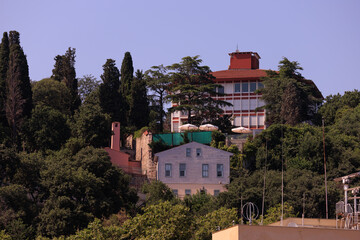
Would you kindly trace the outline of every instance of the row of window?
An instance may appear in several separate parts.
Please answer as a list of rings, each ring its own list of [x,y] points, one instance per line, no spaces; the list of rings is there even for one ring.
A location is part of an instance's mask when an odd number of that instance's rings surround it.
[[[197,148],[196,151],[196,156],[198,157],[202,156],[202,153],[201,148]],[[186,148],[186,157],[191,157],[191,148]]]
[[[179,166],[179,176],[182,177],[186,177],[186,164],[184,163],[180,163]],[[165,177],[172,177],[172,164],[168,163],[166,164],[165,165]],[[217,164],[216,171],[216,176],[219,177],[223,177],[224,169],[224,168],[223,164]],[[202,177],[207,178],[205,177],[209,177],[209,164],[202,164]]]
[[[233,91],[236,93],[241,93],[239,92],[245,93],[254,92],[258,89],[260,89],[264,88],[264,85],[262,83],[258,82],[243,82],[241,83],[234,83],[234,87]],[[218,86],[218,90],[217,92],[221,94],[224,94],[224,86],[220,86],[219,88]]]
[[[185,195],[189,196],[190,194],[191,196],[191,189],[185,189]],[[173,189],[172,191],[176,197],[177,195],[178,197],[178,191],[177,189]],[[221,190],[214,190],[214,196],[215,196],[219,195],[220,191]],[[202,189],[201,191],[205,191],[206,193],[206,189]]]

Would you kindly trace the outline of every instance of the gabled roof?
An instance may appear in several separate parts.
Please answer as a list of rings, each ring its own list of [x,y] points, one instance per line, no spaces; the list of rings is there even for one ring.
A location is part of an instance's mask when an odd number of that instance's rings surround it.
[[[242,78],[246,79],[251,78],[258,78],[267,76],[266,71],[261,69],[232,69],[230,70],[225,70],[213,72],[211,73],[216,79],[215,81],[222,79],[229,79]]]
[[[186,148],[198,148],[200,147],[208,151],[220,152],[225,155],[228,155],[229,157],[233,155],[232,153],[219,149],[211,147],[207,145],[202,144],[197,142],[191,142],[189,143],[172,148],[168,150],[163,151],[155,154],[155,156],[157,156],[159,157],[164,154],[171,154],[171,152],[176,152],[174,153],[178,154],[177,150],[180,149],[184,149],[184,152]]]

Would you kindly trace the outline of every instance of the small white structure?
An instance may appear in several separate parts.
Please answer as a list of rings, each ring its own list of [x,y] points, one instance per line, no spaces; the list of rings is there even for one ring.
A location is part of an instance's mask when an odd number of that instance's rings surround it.
[[[192,142],[155,154],[155,157],[158,158],[157,169],[157,179],[168,185],[178,197],[182,198],[186,195],[190,195],[195,193],[198,191],[205,191],[212,195],[216,195],[226,190],[225,185],[229,183],[230,169],[230,157],[234,154],[196,142]]]

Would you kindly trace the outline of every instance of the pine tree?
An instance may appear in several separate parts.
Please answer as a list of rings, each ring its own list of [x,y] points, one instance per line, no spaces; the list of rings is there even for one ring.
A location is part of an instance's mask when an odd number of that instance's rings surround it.
[[[121,111],[127,115],[124,116],[129,116],[128,111],[129,113],[129,107],[131,95],[130,90],[131,92],[131,86],[133,79],[133,75],[134,71],[132,58],[130,52],[126,52],[124,56],[124,57],[121,68],[120,90],[122,98],[122,107]],[[123,121],[123,125],[127,125],[127,123]],[[127,118],[126,121],[128,120]]]
[[[301,97],[301,91],[296,85],[296,83],[289,83],[287,87],[285,89],[282,96],[282,102],[280,115],[282,116],[283,123],[285,124],[296,125],[302,117],[304,113],[303,112],[304,104],[305,104]]]
[[[154,115],[155,123],[159,132],[163,132],[163,127],[165,115],[166,114],[164,110],[164,104],[168,101],[166,97],[169,89],[170,81],[170,77],[167,73],[167,68],[162,65],[157,66],[153,66],[150,70],[145,71],[145,76],[147,83],[147,85],[152,92],[152,95],[149,96],[151,101],[151,115]]]
[[[188,116],[188,123],[192,123],[201,124],[206,121],[207,122],[212,120],[222,113],[223,113],[222,106],[232,106],[232,104],[221,100],[217,100],[211,97],[216,94],[221,95],[215,92],[216,87],[219,87],[213,81],[214,78],[211,74],[211,69],[207,66],[200,66],[202,60],[197,56],[191,57],[183,57],[181,62],[172,65],[167,68],[175,71],[171,73],[171,84],[170,93],[168,97],[174,105],[169,110],[170,112],[181,111],[185,111]]]
[[[140,70],[136,70],[135,77],[131,86],[131,91],[129,109],[129,119],[128,126],[135,126],[138,130],[142,127],[147,126],[149,122],[149,104],[147,96],[146,83],[144,79],[144,73]]]
[[[15,31],[10,31],[10,43],[9,66],[7,71],[6,86],[7,91],[6,100],[6,114],[9,125],[11,126],[13,143],[17,143],[18,132],[25,117],[30,117],[32,108],[32,93],[26,57],[23,50],[20,46],[19,33]]]
[[[6,78],[9,62],[9,51],[10,53],[9,45],[9,41],[7,32],[4,32],[3,35],[2,41],[0,45],[0,123],[2,126],[6,126],[7,124],[5,110],[6,89]]]
[[[103,83],[101,83],[99,88],[100,94],[99,99],[100,97],[100,105],[104,112],[110,115],[112,121],[118,121],[123,122],[125,117],[120,117],[121,111],[121,96],[119,91],[120,83],[120,74],[118,69],[115,64],[115,60],[111,59],[107,59],[106,63],[103,66],[104,73],[101,76]]]
[[[322,102],[322,96],[320,92],[313,83],[312,81],[304,78],[298,70],[302,70],[298,62],[294,61],[290,61],[285,57],[278,63],[280,63],[278,72],[272,71],[267,71],[267,76],[262,79],[265,88],[261,89],[262,97],[266,104],[264,107],[266,110],[266,120],[267,124],[285,123],[293,125],[306,121],[316,121],[317,116],[316,111],[316,105]]]
[[[55,61],[52,78],[58,81],[62,82],[67,86],[71,93],[72,97],[72,103],[70,109],[72,114],[79,107],[81,102],[78,93],[78,81],[76,77],[75,64],[75,56],[76,50],[75,48],[71,48],[69,47],[65,54],[66,55],[57,55],[54,59]]]

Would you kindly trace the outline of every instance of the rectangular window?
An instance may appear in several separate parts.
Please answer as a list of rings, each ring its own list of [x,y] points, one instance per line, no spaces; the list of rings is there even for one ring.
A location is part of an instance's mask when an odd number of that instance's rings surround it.
[[[217,164],[217,177],[223,177],[223,164]]]
[[[172,191],[175,196],[177,197],[178,195],[178,190],[177,189],[173,189]]]
[[[256,82],[251,82],[250,85],[250,92],[255,92],[256,90]]]
[[[180,163],[179,168],[179,176],[181,177],[185,177],[186,175],[186,164],[182,163]]]
[[[220,94],[224,94],[224,87],[223,86],[219,86],[218,89],[218,93]]]
[[[235,83],[234,87],[234,91],[235,93],[240,92],[240,83]]]
[[[202,164],[202,177],[208,177],[209,175],[209,165],[207,164]]]
[[[172,173],[172,165],[170,164],[165,164],[165,176],[167,177],[171,177]]]
[[[258,89],[260,89],[264,88],[264,86],[260,81],[258,84]]]
[[[243,83],[242,84],[242,91],[243,93],[247,93],[249,91],[248,88],[248,84],[249,83],[245,82]]]
[[[202,155],[201,148],[197,148],[196,151],[196,156],[199,157]]]
[[[256,127],[257,123],[257,117],[255,116],[250,116],[250,126],[255,127]]]
[[[249,100],[247,99],[243,99],[241,102],[242,106],[242,110],[249,110]]]
[[[185,189],[185,195],[191,195],[191,189]]]
[[[214,196],[218,196],[220,192],[220,190],[214,190]]]
[[[191,148],[186,148],[186,157],[191,157]]]
[[[250,99],[250,110],[255,110],[257,107],[257,99]]]

